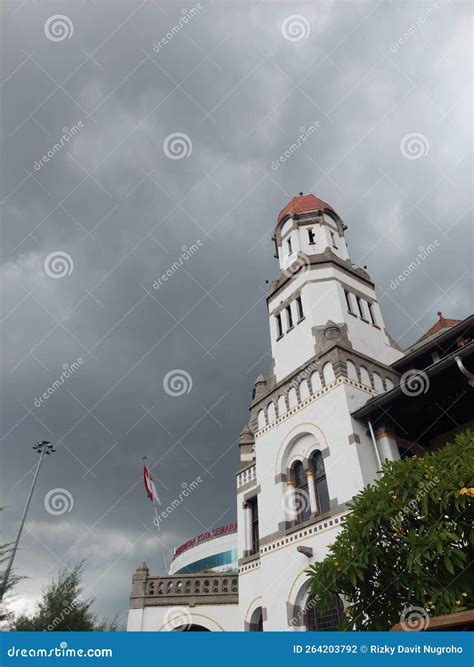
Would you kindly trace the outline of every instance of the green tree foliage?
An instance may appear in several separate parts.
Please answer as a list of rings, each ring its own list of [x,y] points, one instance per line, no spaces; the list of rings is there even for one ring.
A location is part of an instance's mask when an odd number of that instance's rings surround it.
[[[13,624],[12,629],[18,631],[115,631],[117,627],[116,619],[110,622],[98,620],[96,616],[91,609],[94,599],[89,597],[85,598],[83,594],[83,588],[81,582],[83,570],[83,563],[79,563],[74,568],[61,570],[56,580],[53,579],[43,592],[42,598],[39,602],[35,611],[30,615],[24,614],[18,617]]]
[[[324,561],[312,565],[308,572],[311,590],[319,607],[324,609],[330,606],[337,592],[349,603],[341,629],[386,630],[400,622],[402,613],[409,607],[420,607],[429,615],[440,615],[473,608],[472,573],[474,534],[473,527],[474,473],[474,433],[468,431],[457,436],[453,442],[421,458],[414,457],[384,464],[381,478],[358,494],[350,504],[351,511]]]
[[[12,620],[13,615],[9,608],[9,601],[10,603],[9,595],[19,579],[12,571],[8,581],[5,585],[5,580],[4,578],[5,574],[4,570],[0,570],[0,592],[2,599],[0,603],[0,629],[2,628]],[[0,563],[8,557],[9,553],[8,554],[9,545],[0,545]]]

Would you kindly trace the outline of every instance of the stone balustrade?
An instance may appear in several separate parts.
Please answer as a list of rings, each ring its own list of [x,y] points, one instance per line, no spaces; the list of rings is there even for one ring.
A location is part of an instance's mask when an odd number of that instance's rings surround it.
[[[244,486],[253,482],[256,482],[256,467],[254,463],[253,465],[246,468],[241,471],[237,474],[237,488],[239,489]]]
[[[183,605],[194,606],[198,604],[238,604],[238,576],[233,573],[212,572],[186,575],[150,576],[135,578],[131,597],[132,607],[151,606],[164,606]]]

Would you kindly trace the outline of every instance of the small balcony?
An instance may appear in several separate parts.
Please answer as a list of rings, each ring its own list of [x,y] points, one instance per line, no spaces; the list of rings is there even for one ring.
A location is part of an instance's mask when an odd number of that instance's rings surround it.
[[[245,468],[237,473],[237,488],[238,490],[245,486],[246,487],[251,484],[256,482],[256,465],[252,463],[252,465]]]

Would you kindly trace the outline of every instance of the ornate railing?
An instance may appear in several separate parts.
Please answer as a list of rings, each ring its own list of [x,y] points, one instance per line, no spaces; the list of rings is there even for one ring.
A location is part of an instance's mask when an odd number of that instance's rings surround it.
[[[145,605],[202,604],[216,603],[238,603],[238,577],[232,573],[201,573],[194,575],[179,575],[148,577],[144,583],[144,599]]]
[[[256,481],[256,467],[254,463],[253,465],[244,469],[237,474],[237,487],[238,489],[247,484]]]

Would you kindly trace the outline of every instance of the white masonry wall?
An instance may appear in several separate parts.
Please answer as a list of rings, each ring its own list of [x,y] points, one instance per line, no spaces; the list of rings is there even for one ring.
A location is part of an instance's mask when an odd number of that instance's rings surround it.
[[[261,537],[278,531],[278,524],[288,519],[283,510],[284,495],[287,490],[286,482],[275,482],[277,475],[286,474],[292,462],[298,458],[307,458],[313,450],[329,451],[329,455],[324,460],[330,499],[337,499],[338,504],[344,503],[351,499],[364,485],[357,446],[349,443],[349,437],[354,431],[354,420],[351,419],[345,382],[341,378],[330,385],[321,397],[311,401],[308,405],[287,418],[281,424],[276,424],[261,435],[257,432],[255,440],[257,483],[262,488],[259,497],[259,527]],[[371,473],[375,475],[376,465],[376,457],[372,441],[363,432],[358,435],[373,465]],[[358,392],[367,399],[372,394],[351,388],[350,393]]]
[[[127,631],[139,631],[162,632],[172,631],[173,624],[183,623],[200,625],[210,631],[235,631],[240,629],[238,621],[238,604],[202,605],[197,604],[193,607],[182,606],[176,607],[157,606],[140,609],[129,609]]]
[[[384,328],[383,317],[377,303],[375,291],[370,286],[335,266],[321,265],[302,271],[269,301],[269,314],[272,355],[275,362],[274,370],[277,383],[293,372],[316,354],[313,327],[321,327],[329,321],[347,324],[349,337],[355,350],[380,362],[389,365],[404,354],[393,346]],[[377,326],[363,320],[359,317],[348,312],[344,290],[344,286],[361,294],[368,301],[374,304],[374,309]],[[278,339],[277,327],[275,313],[281,303],[290,298],[294,325],[293,329],[287,331],[286,311],[282,310],[282,316],[284,336]],[[298,322],[296,296],[300,291],[302,300],[304,319]]]
[[[303,253],[308,256],[314,254],[322,254],[328,247],[340,258],[346,260],[349,256],[346,242],[344,236],[340,236],[336,224],[329,215],[325,214],[324,219],[326,224],[322,225],[318,223],[308,224],[300,224],[297,229],[293,229],[293,219],[289,219],[283,226],[281,232],[281,245],[278,249],[278,256],[281,269],[285,269],[297,258],[298,252]],[[310,236],[307,230],[311,230],[313,234],[314,243],[310,244]],[[292,253],[290,253],[288,241],[290,241]]]
[[[366,402],[371,395],[370,390],[340,377],[325,389],[320,397],[311,398],[304,407],[301,403],[294,413],[256,433],[256,478],[254,487],[260,486],[258,497],[261,548],[259,558],[241,564],[239,575],[239,622],[243,630],[256,606],[261,606],[267,611],[263,630],[302,630],[300,625],[288,627],[288,607],[300,603],[303,607],[307,596],[305,571],[310,563],[322,560],[341,526],[341,518],[345,513],[344,509],[336,510],[330,518],[315,522],[306,528],[293,531],[288,535],[279,530],[279,525],[288,519],[288,486],[285,481],[278,481],[278,474],[286,474],[294,460],[307,458],[314,449],[319,449],[325,456],[324,461],[330,500],[337,505],[345,504],[368,483],[374,480],[378,467],[374,446],[365,426],[351,418],[350,412]],[[245,518],[241,506],[244,495],[238,494],[239,528],[239,557],[242,557],[245,543]],[[313,548],[313,557],[309,559],[295,550],[300,545]],[[275,535],[268,543],[265,538],[270,535]]]
[[[298,631],[304,629],[298,624],[292,624],[288,611],[288,606],[299,602],[303,607],[308,594],[306,570],[311,562],[323,560],[328,550],[328,545],[333,543],[342,525],[343,515],[337,515],[321,523],[321,530],[317,526],[317,532],[311,534],[307,531],[296,531],[288,544],[279,546],[280,540],[275,540],[275,548],[270,544],[270,551],[262,553],[255,568],[239,573],[239,627],[242,631],[250,621],[253,611],[260,606],[265,610],[264,631]],[[310,559],[296,550],[298,546],[312,547],[314,556]]]

